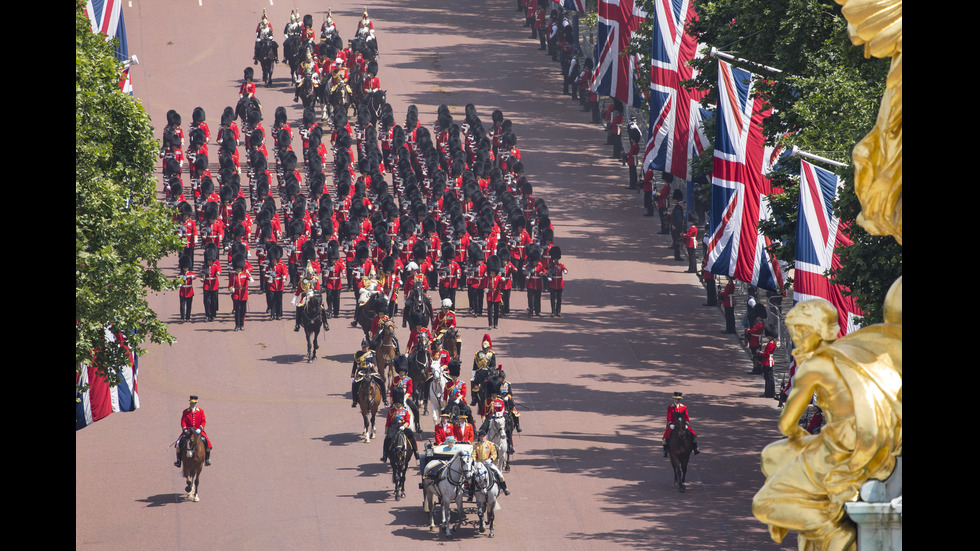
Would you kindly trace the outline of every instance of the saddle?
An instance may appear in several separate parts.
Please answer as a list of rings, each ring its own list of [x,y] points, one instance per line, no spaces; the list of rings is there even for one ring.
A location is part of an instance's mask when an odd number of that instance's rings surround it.
[[[355,382],[359,382],[363,380],[368,377],[374,378],[380,385],[382,381],[380,374],[375,371],[371,369],[359,369],[355,378]]]

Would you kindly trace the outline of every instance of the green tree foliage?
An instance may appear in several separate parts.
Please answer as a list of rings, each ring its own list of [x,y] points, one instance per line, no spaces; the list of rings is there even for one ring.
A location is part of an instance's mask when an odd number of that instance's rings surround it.
[[[158,260],[179,249],[180,243],[175,234],[171,214],[155,196],[154,168],[158,149],[148,115],[137,101],[119,89],[121,63],[115,58],[113,41],[93,32],[79,2],[76,10],[76,372],[82,363],[97,365],[101,376],[115,385],[119,374],[114,366],[125,365],[127,357],[121,347],[105,343],[105,328],[109,327],[123,335],[135,353],[143,352],[139,346],[148,340],[155,343],[174,342],[165,325],[149,307],[147,300],[148,289],[158,291],[174,287],[158,267]]]
[[[773,110],[763,129],[768,141],[850,164],[851,149],[873,128],[890,60],[864,58],[862,49],[851,44],[840,6],[832,0],[694,0],[698,20],[687,28],[704,44],[753,63],[732,63],[759,76],[755,90]],[[868,235],[854,222],[859,208],[851,187],[847,184],[836,207],[840,219],[850,225],[854,246],[840,252],[844,268],[831,275],[837,283],[849,286],[865,312],[866,324],[881,321],[881,305],[888,287],[901,272],[902,248],[892,240]],[[799,159],[784,163],[771,176],[774,185],[784,192],[771,198],[774,220],[761,228],[764,233],[780,244],[773,251],[777,258],[793,265],[799,189]],[[691,64],[700,72],[691,85],[709,92],[703,103],[708,107],[716,104],[717,60],[707,55]],[[635,46],[645,58],[640,65],[648,65],[650,44],[649,17]],[[695,174],[711,173],[710,151],[694,162]],[[853,182],[853,166],[844,169],[823,165],[841,176],[846,184]],[[654,14],[653,0],[642,0],[647,13]],[[765,71],[758,66],[777,68],[782,72]],[[708,135],[713,135],[714,128],[707,128]]]

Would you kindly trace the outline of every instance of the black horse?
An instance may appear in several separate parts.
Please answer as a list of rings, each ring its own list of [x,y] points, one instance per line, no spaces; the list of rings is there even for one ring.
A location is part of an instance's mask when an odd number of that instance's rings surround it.
[[[296,87],[296,97],[300,99],[302,102],[304,109],[309,108],[314,106],[316,97],[316,88],[313,82],[312,75],[307,74]]]
[[[393,435],[387,455],[391,464],[394,489],[394,495],[396,502],[405,496],[405,486],[406,474],[411,454],[410,445],[407,437],[403,431],[399,430]]]
[[[366,97],[364,103],[368,110],[371,119],[371,123],[376,126],[381,118],[383,113],[384,107],[387,101],[386,98],[386,91],[382,90],[377,90]]]
[[[307,346],[307,362],[310,363],[316,359],[316,353],[318,349],[318,338],[321,328],[325,331],[329,331],[329,326],[323,318],[321,306],[322,302],[322,297],[319,293],[315,293],[314,295],[308,298],[304,306],[297,309],[301,324],[305,331]]]
[[[688,430],[688,425],[682,416],[675,414],[674,425],[667,443],[668,453],[674,473],[674,485],[678,486],[680,493],[685,492],[685,484],[687,467],[690,456],[694,448],[694,435]]]
[[[301,37],[298,35],[291,35],[283,41],[283,61],[290,66],[291,81],[295,82],[295,78],[299,71],[300,64],[302,60],[301,53]]]
[[[433,314],[431,301],[426,294],[421,282],[416,281],[412,287],[406,298],[406,306],[403,312],[403,325],[409,324],[413,330],[417,326],[427,326],[431,325]]]
[[[273,72],[275,64],[279,62],[279,44],[270,38],[259,41],[257,48],[258,57],[262,70],[262,81],[267,86],[272,86]]]
[[[324,87],[330,92],[324,106],[323,119],[329,118],[333,120],[337,114],[342,112],[348,116],[350,109],[353,104],[353,100],[350,86],[346,81],[338,84],[328,84]]]

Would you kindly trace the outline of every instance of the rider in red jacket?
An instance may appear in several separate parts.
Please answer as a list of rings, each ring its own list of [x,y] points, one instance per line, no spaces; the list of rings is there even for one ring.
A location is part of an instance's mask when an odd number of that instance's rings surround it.
[[[663,438],[664,457],[668,456],[667,446],[670,435],[674,427],[675,419],[683,418],[688,425],[688,430],[694,439],[693,450],[696,455],[700,453],[697,443],[697,435],[690,426],[687,406],[681,402],[683,396],[681,392],[674,392],[673,397],[674,403],[667,407],[667,426]]]

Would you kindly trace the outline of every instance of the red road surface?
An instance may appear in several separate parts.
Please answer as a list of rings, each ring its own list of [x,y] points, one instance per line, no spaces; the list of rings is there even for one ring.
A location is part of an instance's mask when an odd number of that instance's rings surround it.
[[[139,363],[140,410],[114,415],[76,433],[76,549],[217,549],[221,550],[429,548],[438,544],[470,549],[703,549],[754,550],[792,547],[796,539],[777,546],[751,512],[751,498],[763,482],[758,456],[764,445],[778,438],[774,402],[760,398],[761,380],[747,375],[750,361],[731,336],[720,334],[724,322],[718,309],[702,307],[704,292],[685,262],[675,262],[655,219],[642,217],[641,197],[626,190],[628,171],[609,156],[604,134],[561,89],[558,65],[529,38],[514,1],[450,2],[427,0],[368,4],[382,52],[380,78],[398,120],[413,103],[430,129],[438,106],[445,103],[460,120],[465,105],[473,102],[486,125],[494,108],[511,118],[535,196],[546,199],[568,270],[562,319],[549,318],[548,297],[543,297],[544,318],[511,315],[491,334],[523,415],[508,483],[513,495],[502,497],[493,541],[467,524],[453,541],[428,532],[414,461],[403,502],[392,499],[389,469],[380,462],[380,442],[360,443],[361,418],[349,404],[349,367],[362,335],[343,319],[333,320],[314,364],[304,362],[305,337],[293,332],[292,311],[283,322],[264,319],[264,298],[253,288],[245,331],[233,332],[230,296],[222,290],[217,322],[203,322],[200,286],[196,287],[194,322],[180,324],[175,292],[150,299],[160,316],[171,321],[177,344],[152,347]],[[153,119],[158,139],[169,108],[182,113],[185,132],[195,106],[204,107],[213,130],[225,105],[234,106],[243,68],[250,66],[255,25],[266,8],[279,41],[291,9],[312,14],[318,30],[329,6],[345,40],[352,36],[364,4],[352,2],[179,1],[124,4],[130,51],[141,59],[132,72],[136,95]],[[203,471],[200,503],[186,502],[172,447],[189,394],[199,394],[214,444],[213,465]],[[687,493],[678,494],[661,447],[666,408],[674,391],[684,392],[703,453],[691,458]],[[274,88],[257,87],[269,128],[275,107],[285,105],[294,128],[302,115],[280,64]],[[486,319],[461,316],[465,380]],[[523,312],[527,298],[515,291],[511,308]],[[353,300],[345,293],[342,313],[352,313]],[[423,428],[431,438],[432,419],[423,419]],[[166,268],[175,275],[176,258]]]

